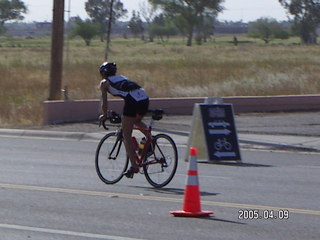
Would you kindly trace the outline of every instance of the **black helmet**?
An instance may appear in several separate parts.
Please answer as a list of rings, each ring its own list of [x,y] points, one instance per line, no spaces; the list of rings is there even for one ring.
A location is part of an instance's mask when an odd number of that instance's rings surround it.
[[[116,63],[112,62],[105,62],[99,67],[99,71],[102,76],[107,77],[115,75],[117,71],[117,67]]]

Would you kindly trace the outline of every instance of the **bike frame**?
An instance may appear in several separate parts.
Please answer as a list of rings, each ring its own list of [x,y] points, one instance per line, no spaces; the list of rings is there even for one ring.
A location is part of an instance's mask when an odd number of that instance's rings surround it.
[[[152,120],[151,118],[150,123],[148,129],[142,129],[138,127],[134,126],[133,130],[137,130],[141,132],[146,138],[146,141],[144,149],[142,151],[141,156],[137,155],[137,163],[139,167],[143,167],[144,166],[158,163],[156,159],[152,161],[144,162],[143,160],[146,158],[147,152],[151,145],[151,149],[153,155],[156,145],[156,143],[152,144],[153,142],[152,133],[152,129],[154,122],[153,118]],[[109,155],[109,159],[115,160],[117,157],[120,151],[123,141],[122,130],[121,126],[120,126],[117,132],[117,139]],[[116,156],[112,157],[113,154],[116,149]],[[163,154],[160,148],[159,150],[162,156]]]
[[[151,119],[149,124],[148,129],[142,129],[135,126],[134,126],[133,130],[137,130],[141,132],[146,138],[146,142],[143,150],[140,156],[138,154],[137,157],[137,162],[139,166],[140,167],[141,167],[152,164],[156,164],[157,162],[156,160],[152,161],[145,162],[143,161],[146,157],[149,147],[151,147],[152,154],[154,154],[155,147],[156,143],[155,144],[151,144],[153,143],[152,133],[152,129],[154,124],[154,120],[152,119]],[[162,155],[162,152],[161,153]]]

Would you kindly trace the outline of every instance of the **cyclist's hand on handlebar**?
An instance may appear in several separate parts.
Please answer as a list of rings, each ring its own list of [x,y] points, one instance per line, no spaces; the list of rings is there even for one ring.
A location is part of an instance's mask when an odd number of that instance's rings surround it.
[[[105,123],[105,122],[108,118],[107,114],[101,114],[99,117],[99,127],[102,125],[106,130]]]
[[[114,124],[118,124],[121,123],[121,116],[119,115],[115,112],[111,110],[108,110],[107,113],[105,113],[99,116],[99,128],[101,125],[105,128],[104,129],[108,130],[108,129],[105,124],[106,120],[110,120],[110,122]]]

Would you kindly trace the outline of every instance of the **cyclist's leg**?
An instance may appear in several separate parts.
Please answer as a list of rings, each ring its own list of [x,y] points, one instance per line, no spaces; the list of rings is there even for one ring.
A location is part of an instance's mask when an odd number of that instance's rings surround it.
[[[136,118],[135,125],[147,138],[151,138],[151,136],[148,127],[142,120],[144,116],[148,110],[149,104],[149,99],[145,99],[145,100],[140,101],[136,103]]]
[[[137,103],[129,94],[124,100],[125,100],[123,111],[122,123],[123,137],[126,150],[130,160],[131,166],[134,169],[136,173],[138,168],[137,163],[137,158],[138,158],[134,150],[134,149],[131,138],[132,138],[132,133],[134,125],[136,121]],[[131,171],[133,169],[128,169]]]
[[[129,96],[125,99],[125,103],[123,112],[122,125],[124,142],[126,149],[128,155],[131,163],[131,168],[127,171],[126,176],[129,177],[133,177],[132,172],[137,173],[139,168],[137,164],[138,157],[135,152],[133,146],[131,138],[132,138],[132,133],[134,125],[139,125],[143,127],[143,123],[141,121],[145,112],[147,111],[149,100],[141,101],[138,102]]]
[[[133,127],[136,121],[136,117],[124,116],[122,118],[122,127],[124,144],[128,155],[130,160],[131,166],[136,169],[138,168],[137,161],[137,156],[134,150],[133,145],[131,139],[132,135]]]
[[[136,128],[138,128],[147,138],[151,138],[151,135],[149,131],[148,127],[142,120],[144,116],[142,115],[137,114],[136,116],[136,120],[134,124]]]

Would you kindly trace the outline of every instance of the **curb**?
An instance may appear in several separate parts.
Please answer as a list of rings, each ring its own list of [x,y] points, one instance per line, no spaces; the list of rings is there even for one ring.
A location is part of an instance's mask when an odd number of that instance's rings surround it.
[[[101,134],[97,133],[92,133],[74,132],[54,131],[33,130],[10,129],[0,129],[0,135],[6,136],[25,137],[37,137],[61,139],[69,139],[78,140],[91,139],[91,140],[95,139],[99,140],[102,136]]]
[[[264,146],[279,149],[284,149],[298,151],[318,152],[320,152],[320,149],[308,147],[298,146],[288,144],[284,144],[265,142],[254,140],[242,139],[241,140],[239,136],[239,142],[243,144],[246,144]],[[155,130],[162,132],[166,132],[166,133],[178,135],[183,136],[189,136],[189,133],[187,132],[180,131],[168,130],[156,128]],[[241,136],[246,135],[240,133]],[[187,145],[187,144],[188,143],[184,144]]]
[[[31,137],[59,139],[68,139],[81,141],[82,140],[94,140],[98,141],[106,134],[102,132],[100,133],[69,132],[61,131],[54,131],[34,130],[12,129],[0,129],[0,135],[4,136],[25,137]],[[242,135],[241,140],[239,137],[239,142],[243,144],[242,148],[249,149],[244,145],[251,145],[250,148],[254,148],[251,146],[254,145],[268,147],[274,149],[287,150],[309,152],[316,152],[316,153],[320,152],[320,149],[312,147],[297,146],[288,144],[283,144],[268,142],[264,142],[255,140],[251,140],[245,139],[244,134],[239,133]],[[153,129],[157,132],[163,132],[176,135],[182,137],[188,137],[189,133],[188,132],[160,129],[156,128],[158,129]],[[183,140],[178,142],[178,144],[186,146],[188,142]]]
[[[285,150],[299,151],[306,152],[320,152],[320,149],[313,148],[307,147],[303,147],[291,145],[281,144],[272,143],[262,142],[250,140],[243,140],[239,139],[239,142],[244,144],[248,144],[261,146],[270,147],[274,149]]]

